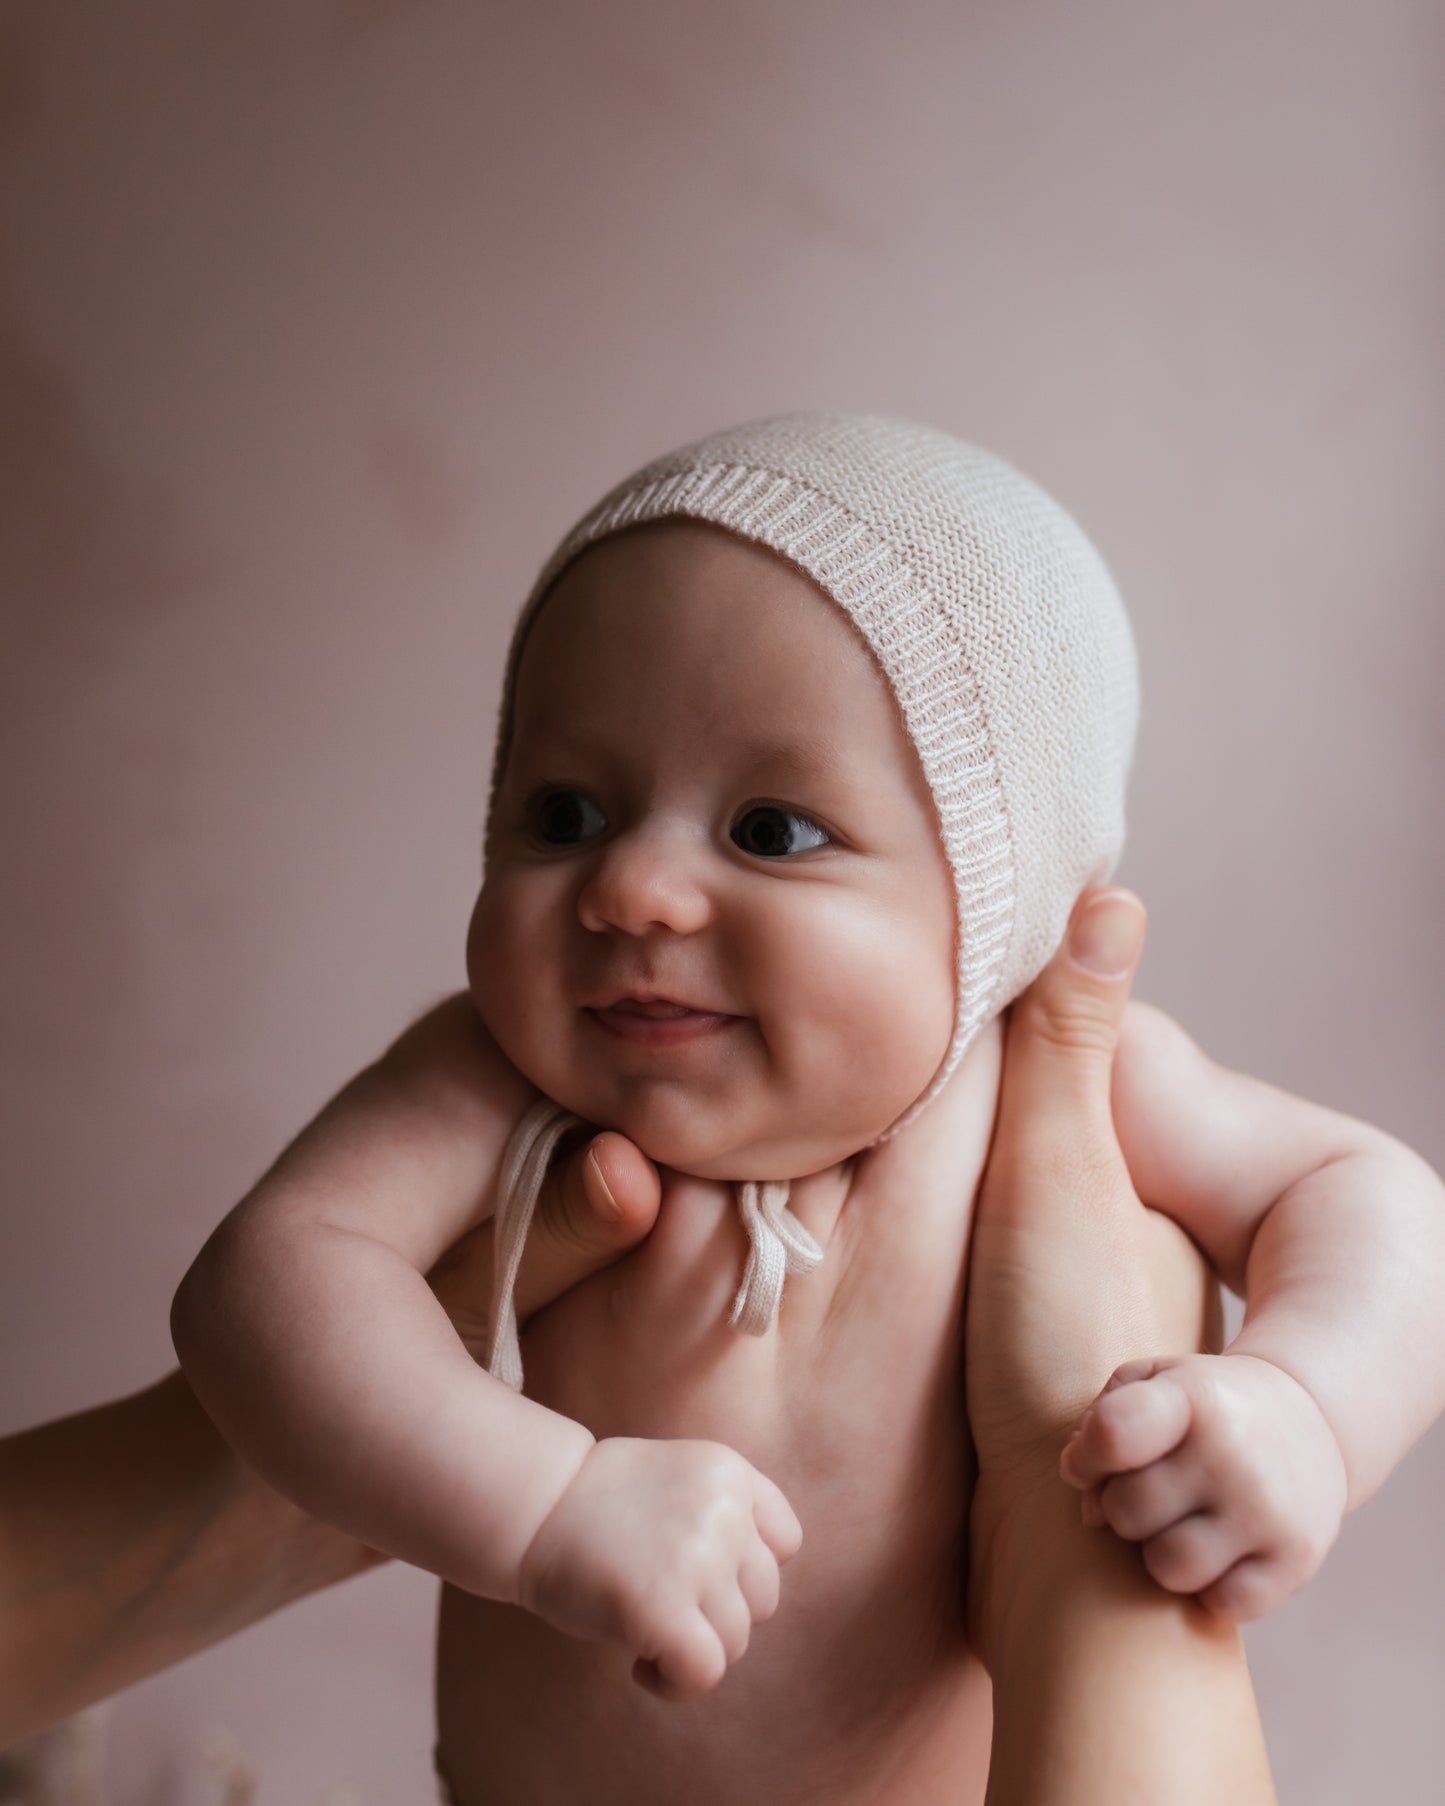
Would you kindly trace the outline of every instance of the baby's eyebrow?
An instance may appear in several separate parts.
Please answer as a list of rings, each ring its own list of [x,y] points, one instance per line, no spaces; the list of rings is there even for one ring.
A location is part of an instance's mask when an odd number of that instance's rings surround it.
[[[849,782],[851,769],[844,750],[832,742],[785,735],[742,739],[719,747],[720,756],[752,783],[766,776],[785,777],[837,784]],[[526,735],[526,747],[529,757],[542,763],[590,764],[610,754],[605,742],[596,742],[576,724],[559,722],[540,724]]]
[[[845,774],[846,760],[838,747],[825,741],[774,738],[766,741],[752,742],[746,749],[745,761],[751,771],[785,769],[805,776],[837,779]]]

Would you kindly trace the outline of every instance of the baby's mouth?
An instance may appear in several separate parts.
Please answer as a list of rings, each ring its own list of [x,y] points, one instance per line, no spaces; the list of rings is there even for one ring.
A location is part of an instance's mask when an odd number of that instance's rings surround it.
[[[587,1012],[610,1034],[633,1043],[650,1046],[670,1046],[713,1034],[738,1022],[741,1018],[728,1014],[701,1010],[670,1000],[622,998],[605,1007],[594,1007]]]
[[[674,1019],[703,1012],[694,1011],[690,1006],[661,999],[648,1001],[624,998],[609,1007],[620,1013],[639,1016],[655,1020]]]

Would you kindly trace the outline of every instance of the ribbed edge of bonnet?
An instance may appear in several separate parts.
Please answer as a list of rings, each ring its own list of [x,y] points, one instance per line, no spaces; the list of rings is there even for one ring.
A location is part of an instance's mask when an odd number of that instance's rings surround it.
[[[741,464],[713,464],[676,472],[611,494],[573,529],[543,569],[517,624],[505,676],[492,801],[510,741],[515,675],[531,620],[562,569],[591,544],[623,528],[676,517],[714,524],[774,550],[810,576],[855,623],[884,670],[925,773],[954,880],[957,908],[957,1007],[951,1044],[929,1087],[879,1139],[888,1140],[916,1117],[945,1086],[982,1022],[993,1012],[1013,937],[1017,899],[1017,870],[1007,806],[982,695],[965,656],[956,626],[916,569],[869,523],[839,501],[788,475]]]

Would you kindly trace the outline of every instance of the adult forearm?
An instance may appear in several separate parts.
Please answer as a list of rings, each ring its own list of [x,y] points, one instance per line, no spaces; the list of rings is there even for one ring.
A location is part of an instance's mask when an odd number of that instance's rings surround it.
[[[1346,1464],[1351,1510],[1372,1494],[1407,1449],[1445,1407],[1445,1345],[1438,1333],[1439,1301],[1445,1290],[1445,1188],[1426,1162],[1389,1137],[1371,1132],[1359,1149],[1318,1169],[1290,1187],[1265,1216],[1253,1240],[1247,1268],[1248,1307],[1244,1327],[1229,1351],[1269,1359],[1308,1389],[1333,1430]]]
[[[298,1597],[347,1577],[379,1559],[372,1551],[300,1512],[263,1483],[227,1446],[177,1372],[144,1392],[9,1438],[0,1450],[0,1747],[236,1632]]]
[[[1158,1589],[1143,1571],[1137,1551],[1105,1532],[1081,1530],[1072,1499],[1062,1499],[1010,1529],[1020,1559],[998,1580],[985,1655],[994,1683],[994,1732],[987,1806],[1259,1806],[1270,1806],[1275,1797],[1241,1640],[1235,1625]]]

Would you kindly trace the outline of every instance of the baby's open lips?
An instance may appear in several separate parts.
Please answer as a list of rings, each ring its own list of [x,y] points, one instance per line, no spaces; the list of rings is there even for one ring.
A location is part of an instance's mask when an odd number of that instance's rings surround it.
[[[715,1011],[702,1006],[652,994],[611,995],[605,1004],[588,1006],[588,1013],[606,1035],[641,1048],[663,1053],[694,1043],[708,1043],[743,1020],[734,1014]]]
[[[600,1012],[604,1011],[659,1020],[674,1019],[690,1014],[725,1016],[733,1013],[701,1002],[686,1000],[648,990],[625,992],[609,991],[589,1000],[585,1006]]]

